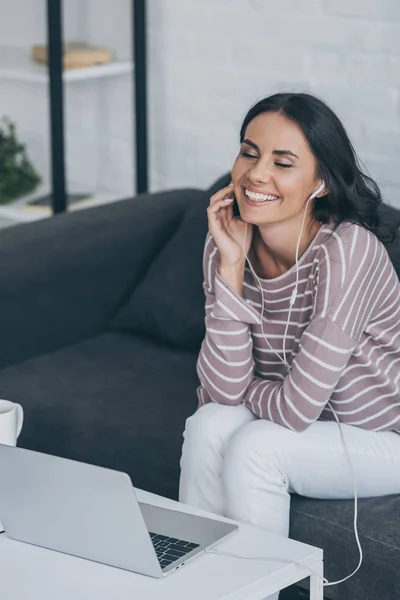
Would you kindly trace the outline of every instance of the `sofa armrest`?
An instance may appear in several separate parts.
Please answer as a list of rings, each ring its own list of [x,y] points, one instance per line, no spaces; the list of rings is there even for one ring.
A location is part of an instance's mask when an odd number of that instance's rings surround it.
[[[0,367],[51,351],[99,333],[124,302],[146,271],[152,260],[178,227],[188,204],[204,193],[198,190],[181,190],[141,196],[107,205],[56,216],[52,218],[0,230],[0,330],[1,334],[0,355]]]

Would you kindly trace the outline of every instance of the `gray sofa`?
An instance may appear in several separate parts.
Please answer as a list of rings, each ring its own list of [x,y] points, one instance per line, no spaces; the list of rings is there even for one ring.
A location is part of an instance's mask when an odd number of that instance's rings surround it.
[[[18,444],[24,447],[122,470],[128,472],[136,486],[173,498],[177,497],[182,432],[185,420],[196,408],[196,358],[204,332],[204,303],[202,287],[202,251],[207,228],[205,209],[210,195],[225,183],[224,178],[208,190],[188,189],[141,196],[110,205],[63,215],[35,223],[16,226],[0,232],[0,397],[22,403],[25,411],[25,424]],[[359,504],[359,531],[364,553],[364,563],[357,575],[340,586],[326,589],[326,598],[346,600],[394,600],[400,589],[400,496],[362,500]],[[353,530],[353,503],[349,501],[319,501],[294,496],[292,502],[291,537],[325,548],[326,577],[340,579],[357,565],[358,555]],[[400,223],[400,213],[384,205],[384,216],[396,230]],[[389,251],[396,268],[400,274],[400,253],[396,242]],[[305,598],[305,592],[298,588],[289,593]]]

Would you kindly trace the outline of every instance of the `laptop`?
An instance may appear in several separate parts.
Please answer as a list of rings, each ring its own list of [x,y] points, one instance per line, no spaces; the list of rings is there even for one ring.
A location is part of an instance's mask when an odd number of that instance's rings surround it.
[[[237,530],[237,525],[138,502],[130,477],[125,473],[25,449],[0,444],[0,519],[9,538],[156,578],[162,578],[186,564]]]

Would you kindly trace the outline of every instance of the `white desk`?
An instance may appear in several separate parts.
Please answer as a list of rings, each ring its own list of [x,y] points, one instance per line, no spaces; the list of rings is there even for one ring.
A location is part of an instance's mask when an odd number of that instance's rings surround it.
[[[259,556],[279,558],[286,562],[247,560],[211,554],[205,554],[162,580],[158,580],[8,539],[5,534],[0,534],[0,595],[2,600],[111,600],[153,600],[157,599],[172,600],[262,600],[271,594],[311,575],[311,589],[310,600],[323,600],[323,588],[321,579],[311,572],[323,574],[323,550],[274,535],[248,525],[240,525],[240,530],[218,546],[219,550],[249,556]],[[215,517],[182,504],[143,491],[137,490],[139,500],[150,503]]]

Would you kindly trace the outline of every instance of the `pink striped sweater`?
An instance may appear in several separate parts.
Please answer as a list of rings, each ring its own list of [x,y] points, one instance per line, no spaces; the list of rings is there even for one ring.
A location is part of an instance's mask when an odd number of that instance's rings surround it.
[[[299,286],[286,337],[286,358],[290,367],[290,374],[262,336],[260,323],[261,295],[254,277],[246,265],[242,298],[218,273],[219,253],[211,234],[207,236],[204,254],[204,288],[206,299],[206,335],[198,358],[197,369],[201,384],[197,391],[200,406],[211,401],[228,405],[243,404],[258,416],[299,432],[304,430],[317,419],[332,420],[334,416],[327,405],[331,404],[340,421],[374,431],[400,430],[400,283],[386,250],[376,236],[363,227],[346,222],[341,224],[334,233],[332,222],[322,226],[299,261]],[[261,279],[264,295],[263,329],[273,349],[282,357],[282,346],[291,295],[296,279],[296,270],[294,266],[281,276],[271,279]]]

